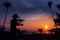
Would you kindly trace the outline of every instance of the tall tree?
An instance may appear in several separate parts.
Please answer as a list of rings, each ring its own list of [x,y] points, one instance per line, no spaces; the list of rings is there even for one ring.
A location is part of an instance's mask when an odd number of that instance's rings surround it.
[[[7,1],[8,2],[3,2],[5,3],[1,5],[5,7],[6,7],[5,17],[4,20],[3,25],[4,27],[6,22],[8,10],[10,8],[11,4]]]
[[[60,14],[58,13],[56,13],[57,17],[54,21],[55,21],[56,25],[60,26]],[[56,5],[56,6],[60,11],[60,5],[58,5],[60,4]]]
[[[54,20],[55,20],[54,15],[52,9],[51,5],[52,7],[52,2],[50,0],[48,3],[49,9],[50,9],[53,20],[56,27],[57,29],[57,26]]]

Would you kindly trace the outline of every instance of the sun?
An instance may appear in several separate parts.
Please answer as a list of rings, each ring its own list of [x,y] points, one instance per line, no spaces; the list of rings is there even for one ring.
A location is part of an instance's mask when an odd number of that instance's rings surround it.
[[[49,26],[47,25],[45,25],[45,29],[48,30],[49,28]]]
[[[48,25],[45,25],[45,29],[48,29]]]
[[[50,29],[49,25],[44,25],[43,30],[44,31],[46,32],[47,31]]]
[[[49,26],[50,25],[45,25],[44,28],[45,30],[43,31],[47,34],[48,34]]]

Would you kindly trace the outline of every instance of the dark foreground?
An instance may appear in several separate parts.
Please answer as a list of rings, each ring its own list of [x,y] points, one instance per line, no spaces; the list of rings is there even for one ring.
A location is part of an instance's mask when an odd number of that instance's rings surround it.
[[[13,34],[7,34],[3,35],[0,35],[0,40],[60,40],[60,35],[58,34],[52,34],[54,35],[50,34],[21,34],[16,36]]]

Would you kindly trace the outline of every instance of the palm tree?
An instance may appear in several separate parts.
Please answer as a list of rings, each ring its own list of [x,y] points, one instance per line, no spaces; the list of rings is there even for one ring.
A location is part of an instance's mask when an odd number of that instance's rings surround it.
[[[60,11],[60,5],[58,3],[57,7]]]
[[[4,20],[3,25],[4,27],[6,22],[7,16],[7,14],[9,7],[12,5],[8,2],[3,2],[5,3],[1,5],[5,7],[6,7],[5,17]]]
[[[57,26],[54,20],[55,20],[54,15],[52,11],[51,5],[52,7],[52,2],[50,0],[48,3],[49,9],[50,9],[53,20],[56,27],[57,29]]]
[[[60,14],[58,13],[56,13],[57,17],[55,20],[56,23],[59,27],[60,25]],[[60,11],[60,5],[58,5],[60,4],[56,5],[56,6]]]

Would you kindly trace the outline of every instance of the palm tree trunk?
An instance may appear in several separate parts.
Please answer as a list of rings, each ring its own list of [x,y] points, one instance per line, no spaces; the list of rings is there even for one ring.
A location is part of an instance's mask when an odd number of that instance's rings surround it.
[[[52,11],[51,6],[50,9],[51,13],[55,26],[57,28],[56,22],[54,20],[55,20],[54,15]]]
[[[3,24],[4,27],[6,22],[7,16],[7,14],[8,8],[6,8],[5,16]]]

